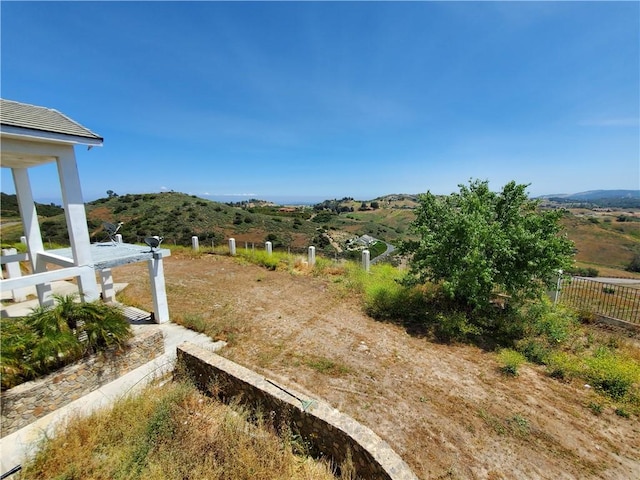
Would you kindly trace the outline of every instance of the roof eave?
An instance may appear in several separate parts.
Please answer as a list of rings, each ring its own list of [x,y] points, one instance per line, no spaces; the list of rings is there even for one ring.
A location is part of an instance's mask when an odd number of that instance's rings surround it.
[[[104,139],[100,137],[88,137],[73,135],[58,133],[8,125],[0,125],[0,134],[9,138],[25,139],[32,140],[57,143],[85,145],[90,146],[103,146]]]

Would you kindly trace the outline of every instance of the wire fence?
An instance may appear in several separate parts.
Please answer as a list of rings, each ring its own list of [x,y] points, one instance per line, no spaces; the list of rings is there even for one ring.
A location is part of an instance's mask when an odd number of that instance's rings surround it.
[[[640,288],[636,288],[612,283],[607,283],[581,277],[573,277],[562,281],[559,301],[578,310],[587,311],[601,315],[633,323],[640,324]]]

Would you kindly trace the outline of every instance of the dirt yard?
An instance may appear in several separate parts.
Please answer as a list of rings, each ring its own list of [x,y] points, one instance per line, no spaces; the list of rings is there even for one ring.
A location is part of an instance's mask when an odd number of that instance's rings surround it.
[[[215,324],[220,337],[230,342],[221,354],[272,379],[327,402],[366,425],[387,441],[422,479],[454,478],[467,479],[640,479],[640,424],[637,417],[622,418],[605,406],[599,416],[588,405],[604,401],[586,385],[564,383],[546,376],[542,367],[524,365],[518,378],[506,377],[499,370],[494,354],[469,345],[443,345],[409,335],[401,326],[378,322],[364,315],[356,299],[346,298],[329,280],[242,264],[228,257],[209,255],[193,258],[176,254],[166,260],[165,270],[171,317],[176,319],[194,316]],[[150,310],[151,305],[146,265],[136,264],[115,269],[114,281],[131,283],[124,295],[135,304]]]

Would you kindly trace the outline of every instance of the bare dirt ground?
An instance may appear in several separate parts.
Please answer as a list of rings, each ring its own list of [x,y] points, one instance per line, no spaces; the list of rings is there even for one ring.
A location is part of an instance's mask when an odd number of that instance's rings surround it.
[[[176,254],[166,260],[165,270],[170,309],[173,320],[195,315],[218,326],[220,337],[231,341],[221,354],[272,379],[327,402],[366,425],[387,441],[422,479],[453,478],[476,479],[640,479],[640,424],[637,417],[621,418],[606,407],[596,416],[588,405],[604,401],[585,385],[564,383],[546,376],[542,368],[526,364],[517,378],[503,376],[493,353],[468,345],[444,345],[409,335],[402,327],[373,320],[363,313],[357,299],[345,297],[330,280],[260,268],[224,256],[204,255],[197,258]],[[114,281],[131,283],[124,294],[130,301],[151,310],[146,265],[136,264],[114,270]]]

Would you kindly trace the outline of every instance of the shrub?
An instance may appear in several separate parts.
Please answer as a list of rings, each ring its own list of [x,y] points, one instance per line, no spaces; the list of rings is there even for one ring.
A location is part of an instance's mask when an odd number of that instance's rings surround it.
[[[585,360],[587,368],[585,373],[587,378],[593,386],[612,398],[618,400],[624,398],[631,389],[634,384],[640,382],[640,365],[632,359],[615,354],[605,347],[599,347],[592,357]]]
[[[560,306],[555,306],[545,299],[529,305],[525,311],[525,322],[527,326],[527,336],[541,337],[551,344],[560,344],[566,341],[575,330],[577,326],[576,315],[569,310]]]
[[[631,261],[628,265],[626,269],[627,269],[627,271],[635,272],[639,272],[640,274],[640,254],[635,254]]]
[[[569,268],[565,271],[572,275],[586,277],[595,277],[599,276],[599,270],[595,268],[591,267],[572,267],[574,268]]]
[[[550,288],[554,272],[569,265],[574,245],[559,234],[563,228],[559,223],[561,211],[539,211],[536,202],[528,199],[525,186],[510,182],[498,193],[491,192],[487,181],[471,181],[469,186],[460,185],[460,192],[444,197],[437,197],[429,192],[419,197],[419,204],[415,211],[416,217],[410,226],[417,239],[404,243],[402,251],[412,255],[410,259],[411,272],[416,282],[433,281],[442,284],[445,293],[460,304],[475,310],[482,310],[490,307],[493,295],[497,291],[508,294],[514,299],[538,298],[546,286]]]
[[[551,350],[547,344],[548,343],[537,339],[527,338],[529,339],[524,339],[517,343],[517,350],[521,352],[528,360],[537,364],[543,365],[547,363]]]
[[[401,320],[405,322],[414,323],[424,321],[425,312],[427,307],[424,293],[415,287],[413,288],[402,285],[392,280],[384,282],[380,280],[377,280],[368,285],[365,290],[365,297],[364,301],[366,313],[373,318],[381,320]]]
[[[548,374],[552,377],[560,379],[569,379],[578,376],[583,372],[579,361],[573,356],[561,351],[552,353],[548,356],[547,363],[547,368]]]
[[[498,354],[498,361],[502,364],[501,371],[508,375],[514,376],[518,375],[518,368],[527,360],[521,353],[511,349],[502,349]]]
[[[37,308],[28,316],[21,319],[2,320],[2,325],[0,370],[2,371],[2,389],[9,388],[23,382],[48,373],[74,361],[85,355],[116,346],[122,346],[131,335],[130,326],[119,308],[98,302],[76,303],[74,295],[64,296],[54,295],[55,306]]]
[[[478,325],[471,322],[469,316],[463,311],[450,310],[443,312],[439,312],[435,314],[434,334],[438,340],[446,342],[467,340],[470,336],[482,334],[482,330]]]

